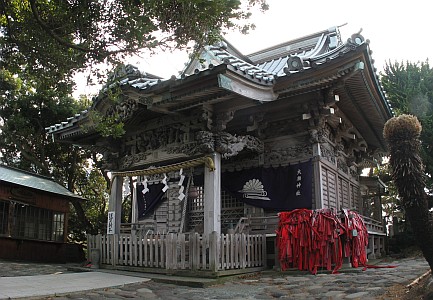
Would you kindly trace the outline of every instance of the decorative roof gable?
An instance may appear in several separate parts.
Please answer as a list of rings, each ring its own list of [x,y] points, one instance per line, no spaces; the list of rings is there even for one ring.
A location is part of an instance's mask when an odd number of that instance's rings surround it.
[[[126,97],[122,103],[110,104],[103,90],[95,100],[92,110],[97,110],[106,116],[112,109],[129,110],[127,123],[135,127],[144,119],[149,120],[159,118],[164,115],[176,114],[207,105],[216,105],[227,108],[240,107],[244,109],[275,101],[285,101],[298,95],[325,91],[340,95],[342,100],[337,106],[338,110],[351,118],[369,144],[377,148],[385,149],[381,132],[384,122],[392,116],[392,111],[380,84],[379,78],[373,65],[369,43],[359,32],[354,34],[344,43],[337,27],[326,30],[268,48],[245,56],[225,40],[215,45],[204,46],[190,61],[180,75],[165,80],[153,75],[140,72],[132,66],[126,66],[105,89],[120,86]],[[79,129],[82,119],[87,119],[87,110],[61,123],[47,128],[47,132],[55,134],[58,139],[83,143],[86,133],[89,138],[86,143],[93,146],[97,138]]]

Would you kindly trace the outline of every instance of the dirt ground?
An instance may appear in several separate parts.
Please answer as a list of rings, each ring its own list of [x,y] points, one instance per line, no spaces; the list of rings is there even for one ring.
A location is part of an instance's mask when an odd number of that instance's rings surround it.
[[[425,277],[416,284],[409,288],[405,285],[396,285],[389,288],[386,293],[382,297],[383,300],[388,299],[415,300],[415,299],[424,300],[433,300],[433,284],[430,284],[429,288],[427,288],[428,282],[433,282],[433,278],[430,273],[430,275]]]

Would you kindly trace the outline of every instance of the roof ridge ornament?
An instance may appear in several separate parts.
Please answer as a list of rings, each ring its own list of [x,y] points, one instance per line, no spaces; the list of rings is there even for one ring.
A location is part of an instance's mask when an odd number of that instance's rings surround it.
[[[287,61],[287,67],[284,68],[284,72],[287,74],[290,74],[290,72],[295,72],[297,71],[302,72],[304,69],[304,67],[310,67],[310,62],[306,60],[305,61],[299,56],[290,56]]]
[[[364,43],[365,42],[365,38],[361,35],[361,33],[363,29],[361,27],[360,30],[356,33],[352,34],[351,37],[347,40],[348,44],[353,46],[356,47]]]
[[[147,75],[145,72],[141,72],[137,67],[131,64],[121,64],[108,74],[107,83],[112,83],[116,81],[120,81],[127,78],[129,81],[132,80],[137,79],[141,77],[145,77]]]
[[[220,41],[215,45],[219,48],[222,49],[227,50],[228,46],[226,42],[222,40]]]

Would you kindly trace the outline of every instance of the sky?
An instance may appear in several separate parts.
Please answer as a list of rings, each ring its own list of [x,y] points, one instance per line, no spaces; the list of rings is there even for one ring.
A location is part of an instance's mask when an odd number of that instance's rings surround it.
[[[340,31],[344,42],[353,34],[362,30],[361,34],[370,41],[370,48],[373,52],[371,57],[375,60],[374,64],[379,73],[383,68],[386,61],[397,62],[407,61],[414,62],[429,60],[433,60],[433,5],[427,0],[412,0],[408,1],[398,0],[364,0],[360,1],[342,0],[315,0],[303,1],[281,0],[267,0],[270,7],[268,11],[263,13],[259,11],[254,12],[251,20],[257,27],[246,36],[234,31],[224,36],[232,45],[244,54],[249,54],[262,49],[333,27],[342,25]],[[142,71],[166,78],[176,75],[181,71],[188,60],[187,54],[177,51],[173,53],[162,53],[131,58],[127,62],[136,66]],[[97,93],[98,87],[87,86],[85,80],[78,79],[79,83],[75,95]]]

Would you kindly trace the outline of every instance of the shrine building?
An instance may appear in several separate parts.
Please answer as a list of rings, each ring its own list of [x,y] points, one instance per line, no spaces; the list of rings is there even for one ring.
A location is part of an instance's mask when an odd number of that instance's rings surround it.
[[[224,40],[216,45],[205,46],[188,63],[180,75],[165,79],[143,72],[130,65],[116,70],[89,108],[46,130],[58,142],[73,144],[103,154],[105,167],[112,175],[108,231],[99,237],[98,244],[122,243],[123,239],[131,244],[101,251],[102,263],[135,267],[156,265],[144,263],[136,235],[172,235],[173,240],[183,233],[200,235],[251,234],[267,234],[268,240],[275,231],[278,212],[304,208],[312,209],[355,210],[365,217],[370,236],[369,256],[374,258],[383,252],[384,233],[378,191],[385,187],[381,182],[362,178],[362,169],[376,166],[387,151],[382,132],[385,123],[393,114],[374,67],[369,42],[359,32],[343,40],[338,28],[334,27],[246,55]],[[120,138],[104,137],[98,129],[96,116],[102,116],[123,124],[124,133]],[[132,219],[131,224],[120,224],[123,183],[133,188]],[[229,262],[222,263],[220,253],[212,270],[229,268]],[[182,269],[174,260],[155,264]],[[260,244],[257,251],[267,252],[266,245]],[[211,251],[203,250],[200,260]],[[210,257],[203,264],[212,265]],[[250,266],[264,267],[262,262]],[[114,242],[106,242],[114,236]],[[209,238],[207,247],[213,243]]]

